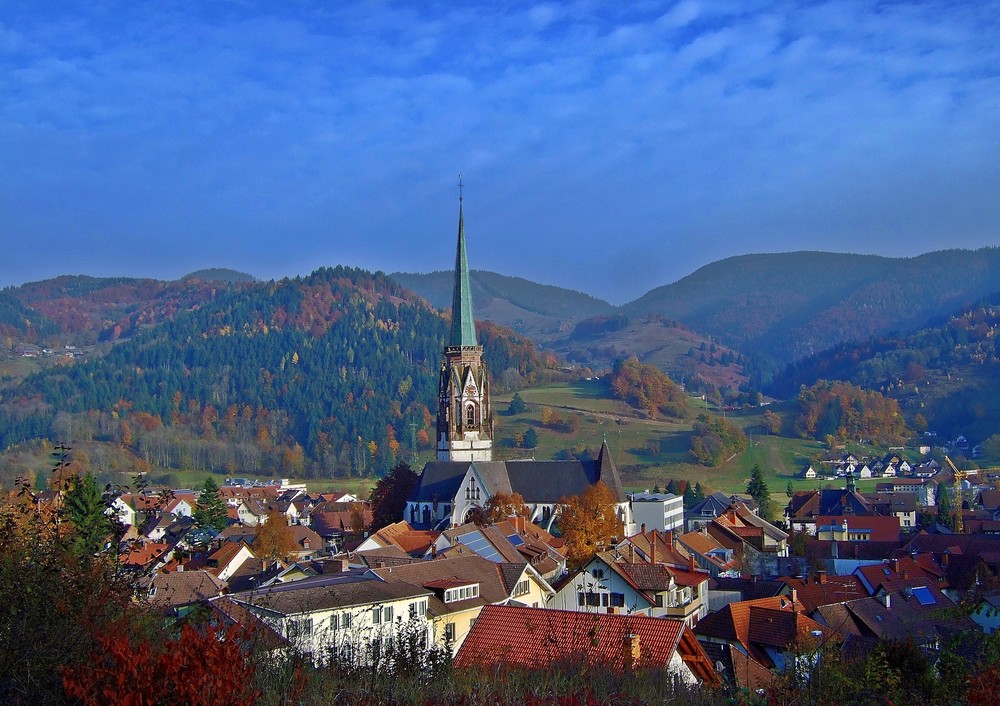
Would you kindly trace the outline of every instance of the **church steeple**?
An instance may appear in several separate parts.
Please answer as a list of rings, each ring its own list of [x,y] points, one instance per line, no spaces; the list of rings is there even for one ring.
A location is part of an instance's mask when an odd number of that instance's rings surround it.
[[[462,202],[461,194],[459,215],[458,236],[452,309],[452,322],[449,346],[458,347],[477,346],[472,306],[471,286],[466,248]]]
[[[437,424],[437,456],[439,461],[490,461],[492,457],[493,424],[489,390],[490,384],[482,347],[477,343],[473,315],[468,260],[466,250],[461,190],[460,193],[459,223],[454,285],[451,330],[444,352],[439,385],[439,404]]]

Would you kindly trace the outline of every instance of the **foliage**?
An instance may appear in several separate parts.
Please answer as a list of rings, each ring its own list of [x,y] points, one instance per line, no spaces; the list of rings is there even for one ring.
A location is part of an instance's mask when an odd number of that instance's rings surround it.
[[[770,493],[759,464],[755,464],[751,471],[751,477],[748,483],[746,491],[757,503],[759,507],[758,515],[766,520],[770,520],[772,516],[772,511]]]
[[[180,636],[157,645],[133,640],[123,625],[111,624],[111,631],[96,638],[97,645],[88,663],[62,667],[62,682],[66,695],[86,706],[166,706],[181,703],[193,706],[235,706],[254,701],[260,695],[251,688],[254,666],[249,654],[241,645],[237,635],[224,633],[220,628],[208,625],[198,630],[189,624],[182,625]]]
[[[611,378],[611,389],[614,396],[637,408],[645,411],[651,416],[663,415],[675,418],[684,418],[687,413],[687,400],[682,390],[664,373],[652,365],[641,363],[634,357],[619,360],[614,365]]]
[[[106,511],[107,506],[94,476],[88,473],[82,476],[76,476],[71,482],[64,501],[65,516],[72,526],[72,538],[75,549],[83,555],[91,555],[103,550],[108,539],[112,534],[112,524]]]
[[[764,411],[763,422],[765,428],[770,434],[775,435],[781,433],[783,423],[781,416],[769,409]]]
[[[707,466],[716,466],[720,465],[733,456],[746,450],[748,444],[746,436],[739,427],[725,419],[714,415],[700,414],[693,428],[693,433],[690,444],[690,454],[697,462]]]
[[[564,497],[560,500],[561,509],[557,522],[560,531],[566,542],[568,552],[567,563],[574,567],[581,567],[598,552],[609,548],[615,539],[622,535],[622,523],[616,512],[616,498],[614,493],[604,482],[598,482],[588,488],[580,495]]]
[[[256,526],[251,548],[257,558],[269,560],[286,559],[296,548],[292,531],[285,517],[279,510],[269,510],[266,515],[266,520]]]
[[[799,415],[795,422],[795,429],[801,436],[820,440],[830,434],[843,441],[851,439],[867,439],[881,446],[900,445],[910,434],[897,401],[872,391],[868,391],[844,382],[821,381],[801,391],[798,397]]]
[[[197,507],[193,516],[197,526],[212,529],[218,533],[229,524],[228,512],[226,504],[221,496],[218,484],[212,476],[206,478],[202,492],[198,499]]]
[[[531,449],[536,448],[538,444],[538,434],[534,428],[535,427],[528,427],[523,434],[522,444],[524,448]]]
[[[953,497],[951,489],[947,483],[940,483],[937,487],[936,497],[937,511],[937,522],[942,525],[953,531],[955,530],[957,523],[957,512],[961,511],[960,506]]]
[[[527,410],[527,406],[520,394],[515,392],[507,408],[507,415],[511,416],[523,413]]]
[[[500,492],[494,495],[488,500],[483,510],[482,519],[478,524],[485,525],[496,523],[512,517],[529,517],[530,511],[521,495],[515,492],[508,494]]]
[[[374,532],[388,525],[399,521],[403,519],[407,500],[418,483],[419,477],[406,462],[398,464],[391,469],[389,473],[377,481],[371,493],[371,498],[373,518],[369,529]]]

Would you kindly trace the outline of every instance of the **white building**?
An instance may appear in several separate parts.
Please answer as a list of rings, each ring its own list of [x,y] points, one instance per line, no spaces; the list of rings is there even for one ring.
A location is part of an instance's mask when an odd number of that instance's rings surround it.
[[[655,493],[643,492],[632,494],[631,498],[632,520],[636,525],[660,531],[679,529],[683,532],[684,518],[683,497],[668,493]]]

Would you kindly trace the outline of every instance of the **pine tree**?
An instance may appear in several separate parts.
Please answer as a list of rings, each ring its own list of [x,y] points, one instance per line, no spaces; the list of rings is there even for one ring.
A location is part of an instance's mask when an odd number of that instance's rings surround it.
[[[747,492],[757,503],[759,507],[758,515],[768,521],[771,517],[771,507],[770,492],[764,479],[762,471],[759,465],[755,464],[752,469],[751,473],[751,477],[747,487]]]
[[[91,555],[103,549],[112,529],[110,519],[106,513],[107,507],[94,476],[88,473],[73,479],[66,494],[64,507],[66,519],[70,522],[73,528],[73,547],[82,555]]]
[[[704,490],[699,481],[695,483],[693,494],[693,498],[696,502],[700,502],[705,499],[705,495]]]
[[[538,443],[538,435],[534,428],[535,427],[528,427],[524,434],[524,438],[523,443],[525,448],[531,449],[537,447]]]
[[[937,495],[937,522],[942,525],[950,529],[955,530],[956,522],[953,498],[949,487],[944,483],[938,484]]]
[[[209,475],[204,484],[204,488],[199,498],[194,516],[195,522],[199,527],[206,528],[219,532],[228,525],[227,507],[220,494],[218,483]]]
[[[507,415],[511,416],[522,413],[528,408],[522,397],[515,391],[507,410]]]

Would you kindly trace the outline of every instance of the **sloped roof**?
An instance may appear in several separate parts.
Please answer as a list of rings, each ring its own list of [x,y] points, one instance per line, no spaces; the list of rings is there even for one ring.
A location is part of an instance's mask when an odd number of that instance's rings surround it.
[[[688,628],[681,621],[632,615],[614,615],[508,606],[485,606],[453,662],[457,668],[472,668],[484,666],[539,670],[583,664],[599,665],[601,669],[619,673],[628,669],[665,668],[676,651],[699,679],[716,683],[717,679],[711,662]],[[628,664],[627,656],[634,640],[639,653],[635,664]]]
[[[346,572],[339,574],[328,574],[247,592],[231,594],[231,598],[240,603],[254,606],[262,610],[283,615],[293,615],[332,609],[365,606],[391,601],[433,595],[429,589],[399,581],[387,582],[374,578],[368,578],[355,572]]]
[[[793,610],[792,602],[784,596],[773,597],[730,603],[715,613],[711,613],[697,623],[695,630],[696,634],[737,642],[745,646],[749,646],[749,635],[751,608],[760,607],[782,610]]]
[[[159,572],[153,575],[149,582],[149,590],[146,601],[156,608],[172,608],[187,605],[220,595],[226,590],[227,583],[206,570],[163,573]]]
[[[811,612],[820,606],[852,600],[868,596],[868,592],[858,577],[854,575],[846,576],[831,576],[808,580],[795,577],[783,577],[779,579],[790,589],[795,589],[797,601],[801,602],[807,612]]]

